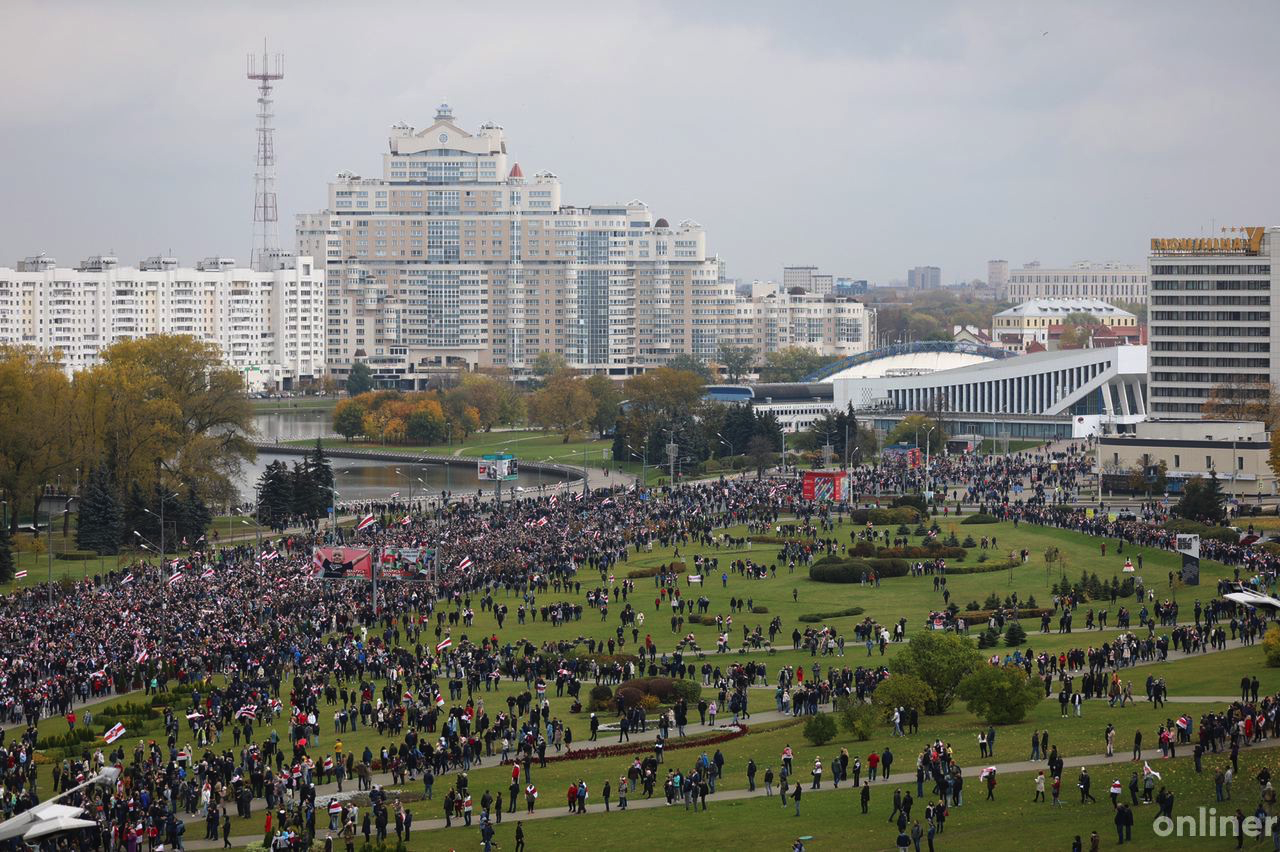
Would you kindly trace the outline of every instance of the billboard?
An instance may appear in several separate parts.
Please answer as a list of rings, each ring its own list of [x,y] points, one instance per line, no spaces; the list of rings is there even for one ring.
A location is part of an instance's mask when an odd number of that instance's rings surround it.
[[[510,481],[518,479],[518,461],[513,455],[503,453],[503,454],[485,454],[478,463],[478,479],[485,481]]]
[[[313,576],[324,579],[371,578],[373,561],[371,551],[363,548],[339,547],[318,547],[313,552]]]
[[[1182,563],[1181,576],[1184,584],[1192,586],[1199,585],[1200,557],[1200,536],[1190,534],[1177,534],[1176,539],[1176,549],[1182,556]]]
[[[381,561],[377,568],[379,578],[394,579],[424,579],[428,572],[435,553],[434,549],[415,547],[387,547],[382,552]]]
[[[805,471],[802,486],[802,499],[813,500],[841,501],[845,499],[845,483],[847,476],[846,471]]]

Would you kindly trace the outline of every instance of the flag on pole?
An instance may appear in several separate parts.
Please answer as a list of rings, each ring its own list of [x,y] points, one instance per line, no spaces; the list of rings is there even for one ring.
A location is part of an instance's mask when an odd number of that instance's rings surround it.
[[[187,714],[186,717],[189,721],[194,721],[203,718],[203,714],[198,711],[194,711],[194,712]]]
[[[124,723],[118,723],[106,732],[103,736],[106,743],[111,744],[121,738],[125,734],[126,730]]]
[[[206,540],[206,536],[202,534],[196,541],[195,543],[198,544]]]
[[[236,717],[240,718],[252,718],[256,717],[257,707],[256,705],[251,704],[243,706],[238,712]]]
[[[214,569],[212,567],[208,567],[202,572],[201,577],[205,579],[212,579],[215,575]]]
[[[536,525],[540,527],[546,525],[548,521],[547,517],[543,516],[537,520]]]
[[[397,499],[401,496],[399,491],[395,491],[390,495],[390,499]]]
[[[441,653],[451,647],[452,647],[452,642],[450,637],[445,637],[441,642],[437,644],[436,649],[437,653]]]
[[[27,570],[20,570],[16,571],[14,575],[15,579],[20,579],[25,578],[28,574]]]
[[[368,514],[361,519],[356,528],[356,531],[361,531],[371,526],[375,523],[375,518],[373,514]]]
[[[404,694],[403,699],[408,702],[414,702],[414,697],[411,692],[407,691]]]
[[[445,700],[442,693],[438,693],[435,702],[437,707],[443,708],[445,704]]]
[[[166,579],[167,585],[172,586],[176,584],[183,576],[180,571],[176,571]]]
[[[132,573],[128,573],[121,581],[121,585],[132,583],[134,579],[134,575]]]
[[[407,514],[400,522],[402,526],[407,526],[411,524],[411,517]]]
[[[136,663],[140,665],[145,664],[149,659],[149,652],[145,650],[140,651],[135,658]]]
[[[464,570],[468,568],[472,565],[472,561],[469,556],[463,558],[460,562],[457,567],[460,570]]]
[[[1149,763],[1144,761],[1143,771],[1144,775],[1144,778],[1148,776],[1154,776],[1158,780],[1162,780],[1161,774],[1152,769],[1149,765]]]

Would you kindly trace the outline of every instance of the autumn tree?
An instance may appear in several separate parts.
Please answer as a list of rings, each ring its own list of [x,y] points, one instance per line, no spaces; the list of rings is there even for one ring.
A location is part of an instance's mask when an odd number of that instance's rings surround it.
[[[697,374],[703,382],[711,382],[713,378],[712,370],[706,361],[696,355],[689,353],[680,353],[669,359],[666,366],[670,369],[688,372]]]
[[[906,441],[913,445],[924,447],[927,443],[932,452],[941,452],[944,447],[948,436],[938,422],[924,415],[910,415],[902,420],[891,430],[886,439],[887,443],[891,444]]]
[[[546,430],[562,432],[566,444],[579,427],[588,426],[593,420],[598,406],[586,382],[568,370],[562,370],[548,378],[544,386],[531,395],[527,404],[529,421],[534,425]]]
[[[583,381],[593,400],[593,409],[590,413],[590,424],[597,434],[602,436],[616,426],[623,397],[622,389],[618,383],[603,374],[593,374]]]
[[[42,486],[74,468],[67,426],[72,400],[69,383],[59,366],[47,355],[30,348],[7,348],[0,351],[0,487],[8,504],[11,529],[16,530],[19,508],[27,508],[36,516]]]
[[[348,441],[362,433],[365,413],[365,407],[358,398],[348,398],[338,402],[334,409],[333,416],[333,426],[336,432]]]
[[[1267,430],[1272,431],[1280,422],[1280,394],[1275,385],[1261,381],[1240,381],[1219,384],[1212,389],[1209,397],[1202,406],[1202,416],[1207,419],[1239,421],[1259,421],[1264,423]]]

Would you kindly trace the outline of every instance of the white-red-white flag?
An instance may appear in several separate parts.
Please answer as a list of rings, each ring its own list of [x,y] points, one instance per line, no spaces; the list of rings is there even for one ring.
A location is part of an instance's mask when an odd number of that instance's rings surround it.
[[[375,516],[372,514],[368,514],[362,518],[356,527],[356,531],[361,531],[371,526],[375,523]]]
[[[124,723],[118,723],[103,735],[105,742],[109,744],[113,743],[122,737],[126,731]]]

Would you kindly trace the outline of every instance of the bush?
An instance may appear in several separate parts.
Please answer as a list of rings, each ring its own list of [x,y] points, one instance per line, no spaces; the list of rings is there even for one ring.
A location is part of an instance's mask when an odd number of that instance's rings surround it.
[[[682,697],[688,705],[696,705],[700,699],[702,687],[696,680],[682,679],[677,679],[672,683],[674,696],[673,701]]]
[[[872,705],[860,700],[855,696],[847,696],[837,700],[835,707],[840,719],[840,726],[857,740],[865,742],[873,736],[877,719],[877,711]]]
[[[818,713],[809,717],[804,726],[803,733],[806,739],[811,743],[817,746],[823,745],[835,738],[838,732],[837,723],[830,713]]]
[[[824,565],[814,563],[809,570],[810,579],[817,582],[830,583],[860,583],[866,574],[865,563],[840,563]]]
[[[928,510],[923,495],[917,494],[909,494],[897,497],[892,502],[892,507],[914,507],[922,516]]]
[[[986,561],[968,565],[948,565],[947,574],[963,575],[1006,571],[1021,565],[1021,560],[1016,558],[1011,560]]]
[[[877,526],[911,524],[919,521],[922,513],[915,508],[907,506],[889,509],[872,509],[868,511],[867,518],[872,524]]]
[[[631,687],[622,686],[616,692],[614,698],[614,706],[618,709],[629,708],[640,705],[645,695],[644,691]]]
[[[863,614],[864,610],[862,607],[856,606],[845,609],[836,611],[817,613],[807,613],[799,616],[798,621],[805,623],[820,623],[832,619],[842,617],[857,616]]]
[[[1272,624],[1266,631],[1263,641],[1263,645],[1266,657],[1267,666],[1272,667],[1280,667],[1280,625]]]
[[[973,600],[968,603],[965,606],[966,611],[979,611],[981,608],[980,604],[975,600]]]
[[[1043,699],[1044,691],[1038,679],[1030,676],[1020,667],[1011,665],[1001,667],[982,665],[964,678],[958,687],[957,695],[966,701],[969,710],[989,724],[1011,724],[1021,721],[1031,709]]]
[[[899,707],[914,709],[923,715],[928,704],[936,698],[932,689],[922,680],[911,675],[892,675],[877,685],[872,695],[872,702],[885,722],[891,720],[894,710]]]
[[[767,606],[759,605],[753,606],[751,611],[755,614],[767,614],[769,611]]]
[[[967,535],[961,544],[962,547],[969,548],[973,548],[977,547],[977,543],[971,535]]]
[[[656,576],[662,572],[664,567],[668,570],[668,573],[673,573],[677,575],[682,574],[686,571],[686,564],[682,561],[673,561],[668,566],[659,565],[636,569],[629,571],[627,575],[627,579],[638,579]]]
[[[979,634],[977,644],[978,649],[986,649],[994,647],[999,644],[1000,634],[993,628],[988,628]]]
[[[607,685],[602,684],[591,688],[590,695],[589,709],[593,711],[608,709],[613,698],[613,690]]]
[[[992,524],[999,522],[999,519],[992,515],[985,513],[977,513],[966,517],[966,518],[960,522],[963,525]]]

